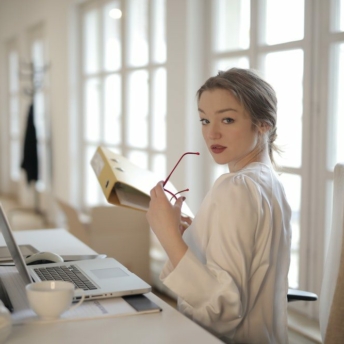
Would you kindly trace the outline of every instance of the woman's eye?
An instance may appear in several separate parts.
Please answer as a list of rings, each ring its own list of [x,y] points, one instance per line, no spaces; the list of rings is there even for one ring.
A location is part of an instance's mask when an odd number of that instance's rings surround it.
[[[200,119],[201,124],[204,125],[210,123],[209,120],[205,119]]]
[[[229,124],[234,122],[235,121],[231,118],[224,118],[223,121],[224,123]]]

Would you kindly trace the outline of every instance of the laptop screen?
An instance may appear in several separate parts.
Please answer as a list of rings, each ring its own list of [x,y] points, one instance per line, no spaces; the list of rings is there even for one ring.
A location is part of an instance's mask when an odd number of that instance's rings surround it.
[[[7,246],[10,253],[14,262],[14,263],[18,270],[20,275],[26,284],[32,283],[32,280],[30,276],[25,263],[24,258],[15,240],[8,221],[4,212],[2,205],[0,203],[0,228]]]

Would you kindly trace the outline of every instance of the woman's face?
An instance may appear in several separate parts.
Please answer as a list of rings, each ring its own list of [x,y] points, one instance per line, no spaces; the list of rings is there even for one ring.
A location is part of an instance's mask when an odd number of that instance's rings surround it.
[[[233,172],[243,167],[250,162],[252,156],[255,156],[254,151],[257,146],[258,140],[258,131],[255,125],[253,126],[251,118],[244,108],[229,91],[222,89],[214,89],[202,93],[198,103],[199,114],[202,125],[202,133],[207,146],[216,163],[221,164],[228,164],[230,171]]]

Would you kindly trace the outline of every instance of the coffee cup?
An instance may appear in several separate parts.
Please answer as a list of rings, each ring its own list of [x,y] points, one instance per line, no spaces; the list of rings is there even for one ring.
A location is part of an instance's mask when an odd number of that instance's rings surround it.
[[[85,296],[82,289],[74,289],[74,284],[66,281],[43,281],[41,282],[33,283],[26,285],[26,292],[31,309],[43,320],[52,320],[57,319],[65,312],[76,308],[81,305],[84,300]],[[75,296],[81,296],[80,300],[76,304],[72,305],[72,301]]]

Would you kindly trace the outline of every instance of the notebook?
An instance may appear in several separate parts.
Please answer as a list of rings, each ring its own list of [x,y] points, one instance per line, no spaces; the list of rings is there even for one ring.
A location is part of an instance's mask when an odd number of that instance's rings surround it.
[[[85,295],[85,300],[124,296],[125,295],[142,294],[151,291],[151,286],[131,272],[116,260],[111,258],[83,260],[70,262],[43,264],[26,266],[23,256],[16,242],[2,206],[0,203],[0,228],[14,263],[25,285],[33,282],[37,282],[43,280],[47,273],[53,269],[62,270],[68,277],[68,274],[75,274],[82,280],[88,279],[89,282],[84,281],[86,286],[83,291]],[[76,300],[81,295],[76,294]]]

